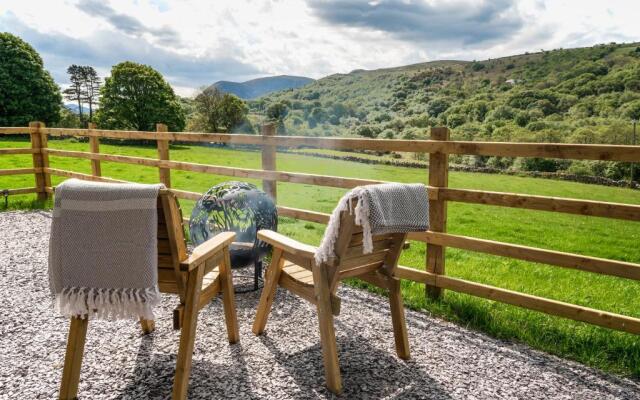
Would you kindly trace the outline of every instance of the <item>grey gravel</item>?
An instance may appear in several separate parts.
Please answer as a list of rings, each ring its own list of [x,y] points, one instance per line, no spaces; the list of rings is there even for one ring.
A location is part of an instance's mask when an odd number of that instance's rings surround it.
[[[640,382],[607,375],[586,367],[533,350],[523,345],[497,340],[419,312],[407,311],[412,359],[404,362],[396,357],[386,298],[344,286],[339,293],[343,299],[342,314],[335,320],[345,392],[342,399],[387,399],[637,399],[640,391]],[[334,397],[325,389],[317,325],[313,306],[284,291],[278,291],[266,336],[254,337],[251,328],[259,293],[236,295],[242,343],[228,345],[220,299],[215,300],[200,313],[189,396],[193,399],[233,398],[240,399],[301,399]],[[7,212],[0,215],[0,399],[51,399],[56,397],[61,373],[68,322],[52,312],[47,285],[47,247],[50,218],[49,212]],[[157,312],[157,331],[144,337],[137,323],[128,321],[90,323],[80,384],[80,399],[169,399],[177,351],[178,332],[171,330],[172,310],[178,300],[166,294]]]

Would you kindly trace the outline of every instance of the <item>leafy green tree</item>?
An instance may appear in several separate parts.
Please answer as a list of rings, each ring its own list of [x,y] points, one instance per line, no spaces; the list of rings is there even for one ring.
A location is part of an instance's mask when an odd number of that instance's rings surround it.
[[[60,120],[57,122],[52,124],[52,127],[61,128],[69,128],[73,129],[82,127],[80,120],[79,115],[73,112],[65,107],[60,107]]]
[[[185,116],[179,100],[170,85],[166,82],[161,74],[149,66],[131,62],[124,62],[114,66],[111,71],[111,76],[105,79],[105,83],[101,91],[100,107],[96,117],[98,125],[102,128],[113,129],[130,129],[148,131],[155,130],[156,123],[165,123],[171,131],[183,131],[185,124]]]
[[[274,103],[269,106],[266,111],[267,116],[270,120],[275,121],[283,121],[286,116],[287,116],[288,112],[288,108],[286,104],[287,103],[281,102]]]
[[[443,99],[435,99],[427,103],[427,111],[429,115],[433,117],[437,117],[442,113],[447,110],[450,106],[449,102]]]
[[[380,132],[380,130],[377,126],[362,125],[355,130],[355,133],[361,136],[369,138],[373,138],[377,137]]]
[[[194,99],[196,114],[195,118],[200,121],[199,128],[208,132],[216,132],[221,129],[230,132],[240,125],[245,124],[248,111],[248,105],[242,100],[236,96],[227,93],[223,93],[216,88],[212,86],[202,90]]]
[[[82,67],[78,65],[74,64],[67,68],[67,74],[69,75],[70,83],[69,87],[63,91],[65,98],[69,101],[77,102],[80,123],[82,124],[84,120],[83,88]]]
[[[236,96],[228,93],[222,96],[222,99],[219,105],[220,109],[220,124],[228,133],[234,128],[242,123],[246,118],[248,112],[248,108],[245,102]]]
[[[625,117],[638,121],[640,121],[640,100],[636,100],[625,104],[626,105],[622,108],[622,112]]]
[[[196,118],[201,122],[196,130],[203,130],[209,132],[217,132],[221,124],[220,106],[223,96],[222,92],[215,87],[211,86],[200,91],[196,96],[194,100],[194,104],[196,112]]]
[[[51,124],[58,122],[60,118],[60,111],[62,99],[59,88],[54,82],[51,76],[43,67],[43,61],[37,52],[27,43],[18,37],[8,33],[0,33],[0,126],[25,126],[31,121],[38,120]]]

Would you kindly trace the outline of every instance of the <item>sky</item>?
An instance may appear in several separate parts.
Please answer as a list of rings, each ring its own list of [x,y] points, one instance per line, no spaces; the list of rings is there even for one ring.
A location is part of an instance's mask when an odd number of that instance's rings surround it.
[[[31,44],[40,54],[56,82],[64,87],[69,83],[66,68],[72,64],[93,65],[101,76],[108,76],[112,65],[127,60],[150,65],[162,73],[179,95],[190,96],[199,88],[220,80],[242,81],[259,77],[285,74],[319,78],[336,73],[347,73],[355,69],[375,69],[443,59],[479,60],[548,49],[588,46],[599,43],[640,41],[640,0],[512,0],[376,0],[368,1],[346,0],[85,0],[0,0],[0,31],[16,34]]]

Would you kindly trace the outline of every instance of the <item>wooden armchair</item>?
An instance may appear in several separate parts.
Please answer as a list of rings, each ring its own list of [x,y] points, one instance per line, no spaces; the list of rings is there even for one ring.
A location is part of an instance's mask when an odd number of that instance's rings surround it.
[[[236,343],[239,339],[239,335],[230,265],[229,246],[235,237],[235,233],[229,232],[222,233],[195,248],[189,257],[182,222],[182,215],[176,197],[169,190],[161,190],[158,199],[158,281],[160,292],[178,294],[180,302],[173,314],[173,327],[181,331],[172,399],[185,399],[187,395],[198,312],[222,290],[224,311],[229,343]],[[75,399],[77,395],[83,351],[88,324],[88,318],[73,317],[71,321],[59,399]],[[140,320],[144,334],[152,332],[156,328],[153,320]]]
[[[340,299],[335,295],[338,282],[343,279],[353,277],[361,279],[381,288],[388,290],[397,355],[403,359],[408,359],[410,355],[399,279],[394,276],[398,260],[406,238],[404,233],[382,235],[373,237],[373,253],[363,255],[362,236],[362,228],[354,224],[354,216],[345,211],[341,215],[341,222],[339,235],[335,245],[335,259],[328,263],[317,265],[314,259],[316,248],[296,241],[273,231],[261,230],[258,234],[258,238],[273,245],[273,253],[271,263],[268,268],[264,286],[253,327],[253,331],[257,336],[264,332],[277,286],[285,288],[317,306],[321,341],[327,387],[336,394],[341,392],[342,388],[334,326],[333,316],[340,313]]]

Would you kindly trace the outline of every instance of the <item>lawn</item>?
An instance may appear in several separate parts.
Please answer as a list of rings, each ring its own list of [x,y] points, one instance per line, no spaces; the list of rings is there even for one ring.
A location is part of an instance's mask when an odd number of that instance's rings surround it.
[[[640,377],[640,337],[448,291],[442,301],[428,301],[424,295],[424,285],[404,281],[403,289],[407,305],[483,331],[497,337],[521,341],[537,348],[619,374]],[[452,233],[640,263],[640,224],[618,220],[457,203],[449,203],[448,231]],[[628,280],[448,248],[446,269],[449,275],[536,295],[636,317],[640,317],[640,283]],[[473,173],[450,172],[450,187],[523,193],[640,204],[640,192],[627,189],[521,177]],[[278,170],[405,182],[426,182],[427,170],[348,162],[291,154],[278,154]],[[176,160],[237,167],[260,168],[260,152],[217,147],[171,146],[171,159]],[[330,213],[345,190],[296,184],[278,183],[278,204]],[[156,168],[102,162],[103,176],[142,182],[157,182],[158,173]],[[325,229],[323,225],[281,217],[279,231],[311,244],[318,244]],[[172,171],[172,183],[175,188],[200,192],[230,178],[183,171]],[[150,157],[156,157],[155,147],[101,145],[101,152]],[[401,265],[424,269],[425,245],[414,242],[401,258]],[[51,167],[90,173],[89,160],[51,157]],[[33,175],[0,177],[0,189],[33,186]],[[0,169],[31,167],[31,156],[4,156],[0,157]],[[11,197],[8,208],[40,207],[44,205],[32,201],[35,195]],[[70,140],[50,140],[49,147],[87,151],[88,144]],[[25,138],[0,138],[0,148],[30,146]],[[183,210],[187,216],[194,202],[184,201]],[[53,177],[53,184],[60,182],[60,178]],[[4,208],[4,201],[0,198],[0,210]],[[419,342],[413,341],[412,346],[421,346]]]

